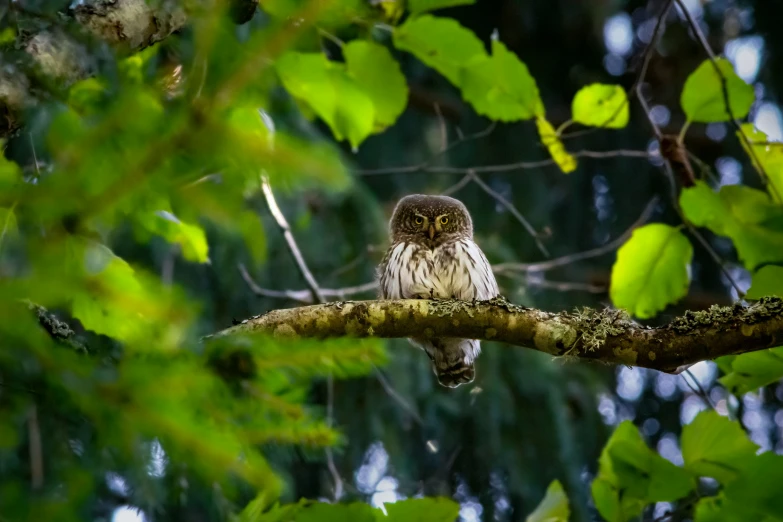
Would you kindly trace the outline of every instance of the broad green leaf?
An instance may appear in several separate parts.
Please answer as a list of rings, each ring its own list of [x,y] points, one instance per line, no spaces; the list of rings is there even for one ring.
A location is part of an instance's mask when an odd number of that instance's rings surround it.
[[[736,132],[742,146],[750,158],[756,169],[765,173],[769,179],[771,185],[768,190],[774,201],[783,202],[783,143],[771,143],[767,135],[754,127],[753,123],[742,123],[740,131]]]
[[[170,212],[163,208],[154,212],[148,212],[135,215],[136,222],[148,232],[163,237],[168,243],[179,245],[183,258],[189,261],[199,263],[205,263],[209,262],[207,238],[204,230],[199,226],[183,222]]]
[[[754,508],[758,514],[779,517],[783,514],[783,496],[780,491],[780,485],[783,481],[783,456],[770,452],[766,452],[744,462],[742,472],[739,478],[727,484],[724,490],[725,497],[733,503]],[[759,520],[763,517],[757,517],[752,520]]]
[[[535,80],[530,74],[526,65],[500,41],[492,40],[492,55],[481,58],[462,70],[461,82],[463,98],[475,108],[476,112],[495,120],[510,121],[529,119],[536,116],[544,117],[544,109]]]
[[[462,5],[470,5],[475,3],[475,0],[408,0],[408,7],[412,15],[419,14],[428,11],[444,8]]]
[[[526,522],[568,522],[570,514],[569,504],[568,499],[559,481],[555,480],[549,486],[544,497],[535,510],[526,518]]]
[[[731,362],[731,370],[719,379],[722,385],[735,394],[742,394],[760,389],[759,388],[778,381],[783,377],[783,347],[769,349],[737,355]]]
[[[387,516],[380,515],[375,522],[453,522],[458,518],[460,509],[459,504],[449,498],[437,497],[429,497],[425,498],[415,498],[398,501],[393,503],[385,504],[384,507],[387,512]]]
[[[400,69],[399,63],[394,59],[387,48],[374,42],[361,40],[353,40],[343,47],[343,53],[348,73],[365,94],[371,98],[375,109],[375,121],[374,130],[378,132],[392,125],[405,109],[408,97],[408,89],[406,80]]]
[[[370,8],[371,3],[364,0],[335,0],[321,3],[315,13],[316,17],[312,22],[323,28],[332,27],[338,28],[349,24],[358,19],[367,19],[371,15]],[[302,17],[311,5],[308,0],[263,0],[258,4],[264,12],[275,18],[286,20]]]
[[[379,511],[368,504],[361,502],[355,502],[350,504],[338,504],[316,503],[311,504],[297,513],[296,518],[291,521],[300,522],[376,522],[376,513]]]
[[[694,522],[746,522],[750,521],[759,522],[776,522],[782,519],[762,515],[757,511],[753,505],[733,501],[722,494],[712,497],[706,497],[699,500],[695,507],[694,514]]]
[[[753,274],[751,286],[747,292],[745,297],[749,299],[759,299],[766,296],[775,296],[783,298],[783,267],[779,266],[768,265],[762,267]]]
[[[746,186],[732,185],[722,187],[719,193],[715,193],[703,181],[697,181],[695,186],[684,189],[680,196],[680,204],[687,219],[697,226],[705,226],[716,234],[731,238],[741,261],[750,270],[755,269],[758,265],[783,261],[783,207],[773,204],[766,193]]]
[[[703,411],[698,414],[692,422],[684,427],[681,438],[682,451],[684,462],[684,467],[695,475],[713,477],[724,485],[737,477],[744,462],[754,457],[758,448],[756,444],[751,441],[738,423],[720,415],[714,411]]]
[[[647,505],[654,502],[673,501],[686,496],[693,488],[695,484],[694,477],[684,469],[676,466],[647,447],[636,427],[629,421],[624,421],[616,429],[603,449],[599,462],[599,472],[592,485],[592,493],[596,507],[601,515],[610,522],[624,522],[639,515]]]
[[[608,128],[624,128],[629,122],[629,104],[625,90],[620,86],[595,83],[584,87],[577,92],[572,102],[572,119],[576,122],[589,126]]]
[[[575,157],[567,152],[564,145],[557,135],[554,127],[542,116],[536,117],[536,122],[541,141],[547,148],[550,154],[560,168],[565,173],[573,172],[576,168],[577,164]]]
[[[154,351],[170,349],[178,344],[184,334],[184,327],[192,311],[183,301],[174,299],[176,292],[165,292],[102,244],[76,237],[69,237],[67,241],[67,255],[63,262],[68,268],[68,274],[73,280],[81,283],[82,287],[71,295],[71,312],[85,328],[127,343],[129,348]]]
[[[681,97],[681,105],[689,121],[705,123],[727,121],[731,119],[726,107],[723,83],[725,78],[725,86],[728,96],[730,109],[734,118],[739,119],[743,118],[747,115],[754,100],[754,88],[745,82],[736,74],[730,61],[724,58],[718,58],[716,63],[720,73],[716,70],[715,64],[706,59],[686,80]]]
[[[411,17],[403,24],[394,30],[393,39],[395,47],[401,50],[409,52],[425,64],[433,68],[442,74],[453,84],[458,87],[462,86],[462,69],[471,67],[476,63],[486,58],[487,54],[483,44],[474,33],[451,18],[439,18],[428,14],[416,17]]]
[[[626,309],[633,315],[643,319],[652,317],[668,305],[676,302],[687,294],[689,283],[688,269],[693,255],[693,249],[687,238],[676,228],[662,224],[650,224],[636,229],[629,240],[618,250],[617,259],[612,269],[611,277],[610,296],[615,306]]]
[[[372,100],[352,78],[346,73],[344,64],[331,62],[321,53],[286,52],[276,63],[276,68],[282,82],[291,95],[310,106],[313,110],[331,129],[338,141],[345,139],[355,148],[372,133],[375,116],[375,107]]]

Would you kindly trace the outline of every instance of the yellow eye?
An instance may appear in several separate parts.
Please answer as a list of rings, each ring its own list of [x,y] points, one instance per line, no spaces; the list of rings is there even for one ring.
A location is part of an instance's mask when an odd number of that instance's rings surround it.
[[[449,221],[448,217],[444,216],[440,218],[440,224],[442,225],[446,225]]]
[[[416,216],[414,222],[416,223],[414,224],[421,225],[423,222],[423,218],[420,216]]]

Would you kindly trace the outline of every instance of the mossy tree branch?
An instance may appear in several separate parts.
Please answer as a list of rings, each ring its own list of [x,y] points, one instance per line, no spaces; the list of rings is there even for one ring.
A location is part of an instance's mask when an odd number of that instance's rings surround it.
[[[460,337],[494,341],[530,348],[556,356],[570,356],[609,363],[644,367],[667,372],[676,372],[679,367],[727,355],[757,351],[783,344],[783,299],[766,297],[749,306],[713,307],[709,311],[689,312],[663,327],[653,328],[637,324],[622,311],[585,309],[572,313],[552,313],[512,305],[500,297],[489,301],[466,302],[454,300],[415,300],[351,301],[277,310],[245,320],[239,324],[208,337],[212,338],[238,334],[262,333],[282,337],[306,337],[323,338],[344,336],[393,338],[416,337]]]

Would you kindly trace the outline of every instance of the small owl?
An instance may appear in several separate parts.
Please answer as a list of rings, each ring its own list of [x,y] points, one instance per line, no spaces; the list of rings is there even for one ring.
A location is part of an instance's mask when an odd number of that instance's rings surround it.
[[[488,300],[498,295],[498,287],[489,263],[481,250],[473,240],[472,220],[466,207],[458,200],[444,196],[411,195],[400,199],[394,211],[390,223],[391,244],[377,271],[381,299],[407,299],[454,298],[464,300]],[[480,351],[479,340],[452,338],[420,339],[409,339],[411,343],[422,348],[428,355],[440,385],[454,387],[473,381],[475,374],[474,362]]]

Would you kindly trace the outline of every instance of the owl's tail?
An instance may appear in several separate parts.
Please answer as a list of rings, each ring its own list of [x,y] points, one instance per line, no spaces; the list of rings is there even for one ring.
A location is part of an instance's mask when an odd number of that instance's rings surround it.
[[[480,351],[480,344],[478,340],[450,338],[425,339],[409,339],[413,344],[422,348],[430,358],[433,371],[441,385],[446,387],[455,388],[460,385],[472,382],[475,377],[475,360]]]
[[[433,360],[433,370],[440,384],[446,387],[455,388],[462,384],[471,383],[475,377],[475,367],[474,363],[467,364],[463,361],[459,361],[449,366],[439,366]]]

